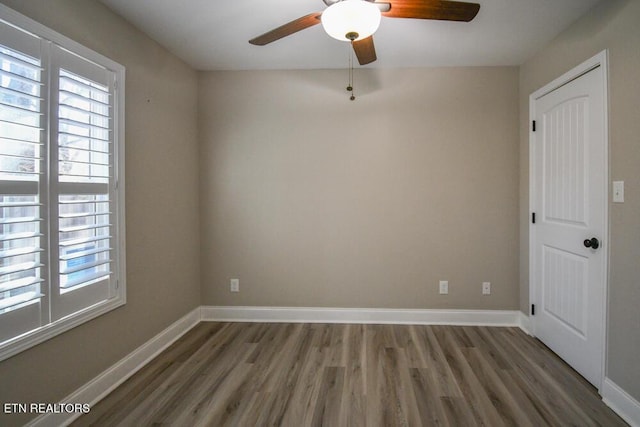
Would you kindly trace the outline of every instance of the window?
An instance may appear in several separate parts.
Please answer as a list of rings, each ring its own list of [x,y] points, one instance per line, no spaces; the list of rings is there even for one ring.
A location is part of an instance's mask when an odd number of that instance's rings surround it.
[[[0,360],[5,358],[125,303],[123,138],[124,67],[52,31],[0,4],[0,143]]]

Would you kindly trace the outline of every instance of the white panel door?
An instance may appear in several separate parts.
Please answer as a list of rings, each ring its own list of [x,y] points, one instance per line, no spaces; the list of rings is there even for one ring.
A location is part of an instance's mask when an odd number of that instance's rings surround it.
[[[536,336],[599,389],[601,384],[604,352],[604,304],[606,280],[606,252],[604,248],[606,233],[607,173],[606,105],[603,66],[598,67],[535,100],[533,111],[536,127],[533,140],[533,171],[532,202],[536,215],[536,221],[532,228],[532,274],[535,299],[534,332]]]

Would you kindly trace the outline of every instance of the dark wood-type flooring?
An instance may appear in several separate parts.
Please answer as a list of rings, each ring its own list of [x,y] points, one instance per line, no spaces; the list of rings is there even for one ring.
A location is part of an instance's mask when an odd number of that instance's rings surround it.
[[[543,345],[516,328],[382,325],[225,323],[201,323],[76,421],[73,425],[122,426],[170,425],[181,426],[437,426],[622,426],[626,424],[603,404],[595,389]]]

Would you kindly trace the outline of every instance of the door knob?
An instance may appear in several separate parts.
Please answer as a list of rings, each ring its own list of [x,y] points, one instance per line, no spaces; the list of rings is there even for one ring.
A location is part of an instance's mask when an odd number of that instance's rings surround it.
[[[583,242],[585,247],[594,249],[598,249],[600,245],[599,241],[597,238],[593,237],[594,238],[584,240],[584,242]]]

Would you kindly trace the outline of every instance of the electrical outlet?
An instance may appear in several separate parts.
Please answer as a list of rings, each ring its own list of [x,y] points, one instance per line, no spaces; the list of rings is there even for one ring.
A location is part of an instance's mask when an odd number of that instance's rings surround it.
[[[239,287],[239,279],[231,279],[230,282],[230,291],[233,292],[240,292]]]
[[[483,282],[482,285],[482,294],[485,295],[490,295],[491,293],[491,283],[489,282]]]
[[[441,280],[440,282],[439,280],[439,293],[442,294],[448,294],[448,281]]]

